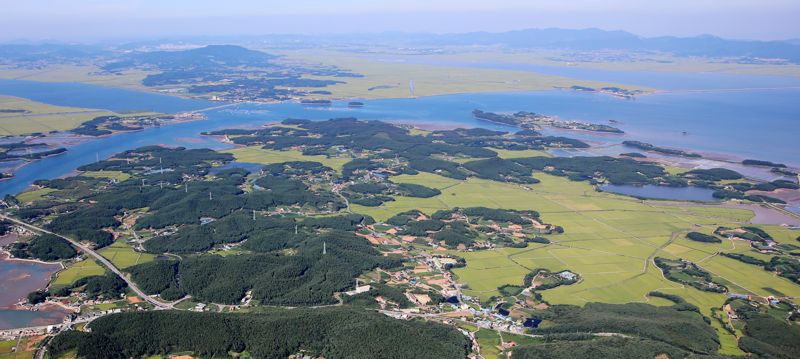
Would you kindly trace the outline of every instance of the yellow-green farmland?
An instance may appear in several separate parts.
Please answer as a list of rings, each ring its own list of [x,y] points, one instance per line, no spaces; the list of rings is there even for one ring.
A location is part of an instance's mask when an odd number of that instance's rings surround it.
[[[699,205],[688,203],[679,204],[640,200],[596,191],[589,185],[539,173],[534,173],[542,182],[528,188],[518,185],[475,179],[460,181],[429,174],[396,177],[394,181],[422,184],[440,189],[443,194],[429,199],[401,198],[375,208],[353,206],[355,210],[383,220],[399,212],[416,209],[429,213],[443,208],[478,206],[515,209],[532,209],[540,212],[545,222],[564,226],[565,234],[550,236],[551,245],[532,245],[525,249],[505,248],[481,251],[453,253],[466,259],[468,266],[454,270],[466,294],[486,299],[499,294],[498,287],[507,284],[521,285],[525,275],[538,267],[556,271],[568,269],[583,276],[578,283],[541,292],[549,303],[582,305],[589,302],[623,303],[644,302],[656,305],[672,305],[646,296],[652,290],[678,295],[701,308],[704,315],[709,316],[712,308],[721,307],[727,295],[702,291],[667,280],[653,262],[654,257],[683,258],[695,262],[727,286],[733,293],[800,297],[800,286],[761,268],[720,256],[721,251],[751,253],[749,243],[725,241],[719,244],[703,244],[687,240],[684,234],[690,231],[711,232],[719,226],[734,226],[746,223],[753,217],[752,211]],[[724,330],[718,322],[711,321],[720,338],[722,354],[744,354],[737,346],[737,338]],[[792,232],[779,226],[760,226],[781,242],[795,241]]]
[[[15,97],[0,96],[0,110],[8,111],[0,113],[0,135],[19,135],[35,133],[45,133],[53,131],[61,131],[73,129],[85,122],[99,116],[112,115],[112,112],[104,110],[55,106]]]
[[[555,243],[548,245],[532,245],[525,249],[503,248],[493,250],[456,253],[467,259],[467,267],[454,270],[461,282],[467,285],[465,294],[483,297],[498,295],[497,287],[506,284],[522,284],[523,277],[534,268],[546,268],[554,271],[568,269],[580,274],[584,280],[574,285],[561,287],[543,292],[544,298],[554,303],[581,304],[592,301],[616,303],[649,301],[645,294],[654,290],[677,292],[706,309],[721,304],[725,296],[685,288],[677,283],[666,280],[652,262],[654,257],[683,258],[696,262],[703,268],[729,283],[732,291],[764,296],[779,293],[788,296],[800,296],[800,287],[783,278],[744,263],[717,255],[721,251],[731,252],[747,250],[747,244],[741,243],[703,244],[686,240],[683,235],[690,231],[710,232],[720,225],[735,226],[747,222],[752,216],[752,211],[686,204],[679,205],[639,200],[607,193],[595,192],[590,185],[544,174],[535,173],[542,182],[527,188],[519,185],[476,179],[461,181],[430,174],[405,175],[392,178],[396,182],[418,183],[441,189],[442,195],[424,199],[400,197],[379,207],[352,206],[354,211],[371,215],[380,221],[400,212],[416,209],[429,213],[444,208],[479,206],[514,209],[532,209],[540,212],[545,222],[563,226],[566,233],[549,237]],[[778,238],[790,239],[788,230],[775,226],[761,226]]]

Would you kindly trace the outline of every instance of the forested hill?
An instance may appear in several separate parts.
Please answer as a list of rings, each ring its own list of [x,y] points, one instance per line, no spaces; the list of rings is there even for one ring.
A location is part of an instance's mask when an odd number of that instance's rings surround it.
[[[264,67],[269,65],[268,62],[277,56],[233,45],[210,45],[204,47],[181,51],[162,51],[135,53],[126,57],[118,62],[113,62],[105,66],[106,71],[124,67],[129,67],[133,65],[150,65],[162,70],[211,69],[225,66],[229,67],[238,66]]]
[[[70,331],[61,334],[52,341],[49,352],[54,355],[76,350],[79,357],[90,359],[129,358],[189,351],[201,357],[228,357],[233,353],[247,352],[252,358],[284,358],[302,352],[313,357],[338,358],[465,358],[472,347],[468,339],[455,328],[428,322],[396,320],[375,312],[339,308],[317,309],[270,310],[256,314],[234,314],[175,312],[124,313],[100,318],[91,323],[92,333]]]

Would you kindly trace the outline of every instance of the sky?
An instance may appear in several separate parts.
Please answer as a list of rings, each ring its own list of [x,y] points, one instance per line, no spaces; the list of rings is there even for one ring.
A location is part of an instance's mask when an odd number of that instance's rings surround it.
[[[521,29],[554,27],[575,29],[592,28],[627,31],[644,36],[689,36],[709,34],[730,38],[770,40],[785,39],[800,39],[800,0],[402,0],[398,1],[376,0],[43,0],[0,0],[0,41],[17,40],[48,40],[81,41],[119,39],[139,39],[199,35],[258,35],[276,33],[320,34],[325,33],[353,33],[395,31],[445,33],[479,31],[495,32]]]

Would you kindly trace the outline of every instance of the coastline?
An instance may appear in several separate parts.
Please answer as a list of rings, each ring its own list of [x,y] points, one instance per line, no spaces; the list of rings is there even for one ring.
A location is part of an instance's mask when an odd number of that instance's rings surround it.
[[[171,120],[167,123],[159,126],[152,126],[134,130],[126,131],[115,131],[109,134],[97,136],[90,136],[74,134],[69,131],[62,131],[54,133],[49,133],[41,136],[23,140],[19,142],[34,144],[40,143],[55,148],[64,148],[65,151],[45,156],[31,160],[21,159],[15,159],[23,162],[12,168],[8,173],[9,177],[0,178],[0,183],[7,180],[14,178],[15,173],[27,165],[49,158],[65,154],[74,146],[102,139],[106,139],[123,134],[141,132],[155,128],[207,120],[206,115],[199,115],[202,117],[192,117],[206,111],[214,109],[236,105],[238,104],[228,103],[220,106],[181,113],[174,115],[176,118],[184,114],[183,118]],[[55,141],[47,141],[52,138]],[[16,136],[8,136],[12,138]]]
[[[5,272],[3,277],[0,281],[0,287],[2,291],[0,298],[0,310],[9,312],[30,311],[35,308],[26,304],[26,298],[27,294],[33,291],[42,290],[49,287],[54,275],[65,268],[63,264],[59,262],[45,262],[37,260],[31,260],[15,258],[11,258],[7,252],[0,252],[0,264]],[[36,316],[28,318],[31,320],[36,320]],[[52,312],[48,310],[45,312]]]
[[[32,263],[44,265],[59,265],[61,271],[67,267],[61,261],[51,262],[43,261],[38,259],[34,259],[20,258],[12,257],[10,253],[6,250],[0,250],[0,260],[10,262],[15,262]]]
[[[483,120],[468,119],[459,112],[453,112],[452,117],[447,113],[447,109],[429,114],[416,112],[416,108],[422,106],[414,104],[416,100],[405,99],[400,104],[408,104],[414,106],[409,110],[392,110],[393,103],[379,101],[365,104],[366,110],[362,113],[344,114],[352,109],[342,107],[340,102],[334,103],[330,110],[332,114],[326,115],[327,111],[316,111],[312,109],[307,111],[294,101],[282,102],[279,106],[264,108],[258,108],[261,104],[254,102],[248,102],[228,103],[220,102],[220,105],[209,108],[254,104],[252,111],[267,111],[272,113],[264,116],[261,123],[268,122],[273,122],[280,119],[280,117],[286,118],[294,116],[301,118],[307,116],[313,119],[322,118],[326,116],[356,116],[363,119],[384,121],[386,122],[410,124],[421,128],[442,129],[465,127],[483,127],[478,122],[495,125],[499,127],[503,126],[502,130],[509,131],[510,126],[503,123],[496,123]],[[528,91],[517,91],[497,93],[486,95],[487,105],[481,107],[509,107],[513,105],[497,105],[506,99],[504,95],[509,95],[508,100],[510,104],[519,102],[522,110],[528,102],[528,97],[517,95],[517,93],[531,93],[534,97],[533,101],[548,100],[553,93],[562,93],[570,95],[555,95],[563,101],[570,101],[572,93],[581,98],[587,98],[578,92],[571,90],[564,91],[543,90],[534,92]],[[643,132],[630,132],[627,126],[623,126],[627,133],[621,134],[587,130],[556,128],[546,128],[546,135],[554,133],[561,134],[588,142],[595,139],[603,145],[617,142],[617,139],[638,139],[643,136],[650,136]],[[209,120],[214,122],[215,126],[225,120],[231,124],[225,127],[236,127],[240,124],[246,124],[255,122],[261,113],[246,113],[240,117],[233,113],[209,116]],[[739,157],[743,158],[747,155],[725,154],[717,154],[720,152],[702,151],[706,160],[717,162],[724,162],[726,166],[740,166],[734,158]],[[608,123],[592,116],[582,117],[578,114],[571,113],[563,114],[560,110],[542,109],[548,113],[555,113],[564,118],[578,118],[582,122],[602,124]],[[748,176],[762,180],[766,177],[770,178],[774,176],[768,174],[764,175],[769,169],[765,169],[754,167],[748,167],[752,171],[763,172],[761,176],[754,176],[744,173]],[[431,102],[435,105],[438,101],[430,99],[452,95],[434,95],[420,98],[421,104]],[[469,96],[463,100],[470,102],[482,99],[484,94],[480,93],[475,96]],[[687,168],[694,168],[707,164],[701,163],[689,162],[681,165]],[[632,102],[612,99],[610,100],[602,100],[602,103],[623,104]],[[675,157],[663,161],[680,164],[688,161]],[[82,154],[86,159],[93,158],[97,148]],[[31,170],[25,170],[26,179],[17,182],[29,182],[32,178]],[[623,117],[619,119],[623,123],[633,121],[632,119]],[[134,131],[128,131],[107,135],[109,137],[120,134],[129,133]],[[153,140],[153,143],[165,143],[165,139]],[[679,146],[673,146],[668,143],[663,147],[676,148],[682,148]],[[453,99],[443,99],[444,104],[451,103]],[[462,105],[452,108],[462,112]],[[189,111],[190,112],[203,112],[203,108]],[[212,130],[211,126],[207,129],[201,127],[200,131]],[[717,146],[726,150],[731,146]],[[137,140],[141,141],[142,135],[137,135]],[[656,158],[656,155],[648,155],[648,158]],[[15,186],[17,193],[22,190]],[[618,105],[612,105],[612,109],[616,109]],[[19,173],[19,166],[14,170]],[[375,116],[377,110],[381,115]],[[475,105],[467,105],[473,109]],[[760,156],[768,159],[770,156]],[[462,100],[456,96],[455,100]],[[169,127],[173,124],[161,126]],[[477,94],[472,91],[468,94]],[[206,103],[206,106],[215,105]],[[587,153],[594,150],[589,149]],[[685,143],[685,140],[678,143]],[[179,98],[173,96],[169,98]],[[248,111],[246,106],[244,111]],[[34,163],[30,162],[22,165]],[[287,104],[292,102],[296,104]],[[583,119],[588,118],[592,120]]]

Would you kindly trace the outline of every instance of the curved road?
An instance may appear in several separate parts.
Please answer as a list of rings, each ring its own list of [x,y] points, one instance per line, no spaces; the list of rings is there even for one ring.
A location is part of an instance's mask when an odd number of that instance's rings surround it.
[[[0,214],[0,218],[10,221],[34,231],[54,235],[67,241],[77,248],[93,257],[103,265],[126,282],[130,289],[147,302],[153,305],[158,309],[174,309],[172,304],[160,302],[149,296],[140,289],[134,282],[129,279],[115,266],[107,259],[92,249],[81,244],[79,242],[67,237],[54,233],[42,228],[35,226],[5,215],[6,214]]]

